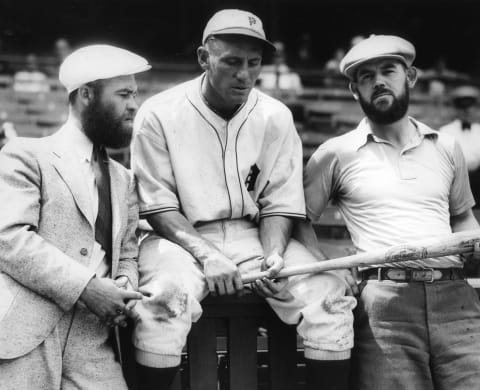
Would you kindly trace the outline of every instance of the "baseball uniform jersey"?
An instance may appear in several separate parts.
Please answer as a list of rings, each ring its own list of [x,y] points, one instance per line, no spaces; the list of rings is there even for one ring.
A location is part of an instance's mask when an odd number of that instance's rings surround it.
[[[280,102],[253,88],[248,99],[230,120],[223,119],[208,107],[201,93],[202,76],[182,84],[148,99],[141,107],[135,120],[135,133],[132,145],[132,167],[138,179],[141,216],[178,209],[193,224],[223,219],[247,218],[251,220],[274,215],[298,218],[305,218],[304,195],[302,185],[302,149],[300,139],[295,129],[291,112]]]

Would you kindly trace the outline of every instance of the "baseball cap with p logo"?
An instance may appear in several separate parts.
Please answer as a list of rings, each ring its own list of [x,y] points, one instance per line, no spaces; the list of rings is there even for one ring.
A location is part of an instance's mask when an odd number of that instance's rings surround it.
[[[261,19],[249,12],[236,9],[224,9],[216,13],[210,18],[204,30],[202,40],[202,44],[204,44],[210,36],[220,35],[224,34],[241,35],[252,37],[262,41],[267,49],[271,51],[275,51],[275,46],[269,41],[266,38]]]

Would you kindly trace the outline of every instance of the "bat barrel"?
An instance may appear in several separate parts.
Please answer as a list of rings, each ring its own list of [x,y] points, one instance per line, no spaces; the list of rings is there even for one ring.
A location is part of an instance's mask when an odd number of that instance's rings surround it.
[[[310,273],[315,273],[337,269],[346,269],[354,267],[371,266],[405,261],[410,260],[417,260],[435,257],[439,257],[457,254],[463,254],[473,252],[475,242],[480,242],[480,230],[471,230],[448,234],[444,236],[411,242],[393,246],[373,251],[366,252],[344,257],[284,268],[281,272],[274,277],[278,278]],[[245,285],[263,277],[268,277],[268,272],[256,272],[243,275],[242,280]]]

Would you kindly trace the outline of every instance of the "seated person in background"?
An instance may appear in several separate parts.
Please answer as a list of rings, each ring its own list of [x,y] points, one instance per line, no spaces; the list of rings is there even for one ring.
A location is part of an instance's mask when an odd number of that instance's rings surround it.
[[[428,92],[432,100],[435,105],[444,104],[445,102],[446,91],[449,84],[453,83],[457,84],[462,81],[465,82],[470,79],[469,75],[449,69],[445,58],[439,57],[431,69],[427,69],[418,76],[423,80],[428,81]]]
[[[341,61],[345,55],[345,50],[342,48],[337,48],[334,53],[333,57],[325,63],[325,71],[329,73],[330,74],[336,74],[340,75],[339,66]]]
[[[477,208],[480,201],[480,124],[475,116],[475,107],[480,97],[480,92],[476,87],[470,86],[462,86],[453,90],[450,95],[451,101],[455,111],[455,119],[438,130],[449,134],[455,137],[461,148],[466,159],[471,187],[476,203]]]
[[[58,74],[60,64],[61,64],[68,55],[72,52],[72,48],[68,40],[62,37],[57,39],[54,43],[53,49],[53,53],[50,65],[46,69],[47,74],[52,78],[56,78]]]
[[[281,91],[290,91],[296,94],[302,92],[303,88],[300,77],[297,73],[291,70],[286,63],[285,47],[283,43],[278,41],[273,43],[276,49],[273,55],[273,63],[268,65],[263,66],[262,70],[258,78],[258,85],[262,90]]]
[[[70,44],[67,39],[63,38],[60,38],[55,41],[54,48],[55,56],[59,64],[61,64],[64,60],[72,51]]]
[[[339,70],[340,61],[342,60],[345,55],[345,49],[338,47],[334,52],[333,57],[326,62],[324,68],[324,84],[326,87],[333,86],[336,80],[341,80],[342,84],[345,79]]]
[[[305,32],[301,34],[300,41],[297,52],[298,59],[302,66],[308,66],[312,64],[313,57],[312,52],[312,39],[310,33]]]
[[[366,39],[366,37],[362,35],[356,35],[352,37],[350,41],[350,48],[351,48],[355,46],[359,43],[365,39]]]
[[[25,69],[15,73],[13,87],[14,91],[19,92],[48,92],[50,88],[48,83],[46,74],[39,70],[38,62],[37,58],[35,54],[31,53],[26,58]]]

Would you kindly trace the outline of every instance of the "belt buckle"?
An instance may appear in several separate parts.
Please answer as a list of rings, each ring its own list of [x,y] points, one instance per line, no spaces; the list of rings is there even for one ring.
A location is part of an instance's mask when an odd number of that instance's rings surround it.
[[[430,280],[426,280],[423,282],[429,283],[433,283],[435,280],[435,270],[432,268],[425,268],[421,270],[424,271],[429,271],[431,272],[431,276]]]
[[[433,283],[435,280],[435,270],[432,268],[428,268],[426,269],[431,271],[431,278],[428,282],[427,280],[427,283]]]

